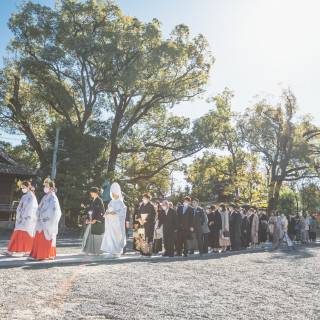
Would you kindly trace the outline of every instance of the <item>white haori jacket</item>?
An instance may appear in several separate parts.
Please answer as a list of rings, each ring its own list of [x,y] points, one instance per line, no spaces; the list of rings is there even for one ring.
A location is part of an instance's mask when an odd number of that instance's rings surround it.
[[[38,203],[36,198],[32,191],[29,191],[27,194],[23,195],[16,210],[16,222],[14,231],[26,231],[31,236],[29,237],[34,237],[35,232],[36,220],[37,222],[36,214]]]
[[[52,246],[55,246],[56,235],[58,234],[58,225],[61,215],[61,211],[58,199],[55,193],[53,191],[43,197],[38,207],[37,212],[37,218],[36,231],[40,232],[44,231],[45,238],[50,241],[52,238],[53,240]]]
[[[126,244],[125,222],[126,212],[126,207],[123,202],[122,197],[121,189],[119,183],[112,183],[110,190],[110,195],[112,199],[108,205],[107,213],[116,212],[115,216],[110,214],[105,215],[105,231],[101,247],[102,251],[112,254],[121,254],[122,250]],[[112,193],[113,193],[119,196],[117,200],[113,198]]]

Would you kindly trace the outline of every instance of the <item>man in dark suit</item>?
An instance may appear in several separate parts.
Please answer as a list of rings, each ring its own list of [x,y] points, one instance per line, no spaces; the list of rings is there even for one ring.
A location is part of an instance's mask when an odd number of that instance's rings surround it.
[[[247,238],[248,220],[246,214],[246,213],[245,209],[241,209],[240,212],[242,220],[241,231],[241,250],[245,250],[246,249],[248,245],[247,244]]]
[[[159,218],[159,226],[156,228],[159,229],[163,226],[163,230],[164,244],[165,251],[164,256],[174,257],[174,244],[175,234],[178,230],[178,217],[175,210],[173,208],[169,207],[169,202],[165,200],[162,203],[162,207],[163,211],[160,211]]]
[[[187,257],[188,255],[188,251],[186,246],[186,242],[190,237],[190,232],[194,232],[194,211],[192,207],[190,206],[191,200],[190,196],[186,196],[184,200],[183,206],[179,206],[177,211],[178,217],[178,224],[179,222],[178,232],[177,255],[180,256],[182,255],[182,251],[183,249],[184,256]]]
[[[242,220],[240,212],[239,213],[236,209],[236,205],[232,204],[228,207],[230,208],[229,217],[230,238],[231,242],[231,247],[232,251],[236,251],[240,250],[241,246],[241,232]]]
[[[202,228],[205,222],[205,215],[203,210],[200,206],[199,208],[199,200],[195,198],[194,200],[193,198],[192,204],[194,212],[194,231],[196,235],[197,241],[198,239],[198,244],[199,254],[202,255],[203,253],[203,239],[202,241],[203,236],[203,232]],[[193,249],[190,253],[194,253]]]

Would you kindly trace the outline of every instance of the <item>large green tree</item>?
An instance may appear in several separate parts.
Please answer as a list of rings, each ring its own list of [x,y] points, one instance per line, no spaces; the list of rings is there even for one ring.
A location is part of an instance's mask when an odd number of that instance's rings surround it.
[[[140,152],[142,146],[128,143],[149,114],[162,111],[182,101],[189,100],[202,93],[208,80],[210,68],[213,61],[206,39],[201,35],[191,40],[188,27],[183,24],[175,27],[168,39],[163,39],[159,22],[155,19],[149,23],[144,23],[135,18],[123,15],[119,7],[112,1],[91,1],[81,2],[70,0],[58,1],[55,9],[30,2],[22,4],[19,13],[12,16],[9,26],[14,35],[9,48],[10,52],[14,52],[18,57],[16,64],[20,75],[36,86],[37,97],[47,109],[53,112],[71,126],[76,125],[82,133],[86,133],[90,122],[97,122],[101,129],[99,134],[105,139],[109,153],[106,177],[114,178],[118,157],[123,153],[133,153]],[[147,134],[144,138],[144,149],[156,147],[173,152],[172,159],[188,156],[191,152],[184,139],[152,139]],[[199,143],[194,150],[198,152]],[[174,131],[175,126],[168,129]]]
[[[188,181],[192,187],[192,193],[203,200],[247,202],[254,204],[263,202],[264,194],[264,183],[259,165],[259,157],[248,153],[244,148],[244,144],[240,137],[237,122],[239,115],[231,112],[231,102],[234,95],[227,87],[223,92],[212,98],[208,99],[208,104],[214,104],[215,106],[205,118],[207,122],[206,128],[210,128],[210,123],[214,119],[218,124],[213,136],[211,130],[207,130],[209,138],[216,142],[214,146],[219,148],[219,151],[210,152],[208,151],[201,155],[186,171],[188,177]]]
[[[302,213],[305,214],[314,215],[318,213],[320,205],[320,189],[319,185],[311,180],[306,184],[303,183],[299,193],[301,208]]]
[[[306,116],[299,118],[296,114],[298,109],[295,96],[290,90],[283,90],[280,103],[275,106],[263,99],[256,104],[252,108],[248,108],[238,122],[241,134],[241,138],[252,152],[260,155],[266,167],[266,176],[268,180],[268,206],[269,210],[276,210],[282,185],[286,182],[293,182],[308,177],[319,177],[315,171],[318,160],[316,156],[313,152],[313,147],[310,140],[305,139],[304,133],[315,128],[310,121],[310,117]]]
[[[61,127],[60,137],[65,143],[65,152],[59,152],[58,161],[68,156],[71,161],[60,165],[56,179],[61,191],[71,192],[75,203],[70,203],[71,199],[64,201],[67,210],[75,212],[83,210],[80,188],[86,189],[92,184],[99,185],[104,178],[115,179],[132,185],[127,189],[132,191],[150,188],[162,194],[168,186],[166,182],[178,161],[195,153],[212,144],[214,133],[209,137],[203,127],[207,124],[213,133],[218,123],[201,117],[193,122],[182,116],[173,116],[168,110],[180,102],[191,100],[203,93],[208,80],[211,66],[214,61],[206,40],[201,34],[191,40],[188,27],[184,25],[177,25],[166,40],[163,36],[158,19],[147,23],[123,14],[114,1],[86,1],[62,0],[57,2],[54,9],[30,1],[23,3],[9,21],[9,26],[14,36],[9,45],[9,56],[0,77],[0,123],[7,132],[20,132],[26,135],[28,141],[38,158],[38,167],[43,177],[50,174],[51,161],[55,127]]]
[[[295,192],[289,189],[285,188],[282,188],[284,189],[280,192],[279,199],[277,207],[279,213],[282,214],[282,213],[288,215],[297,214],[297,209],[296,196]]]

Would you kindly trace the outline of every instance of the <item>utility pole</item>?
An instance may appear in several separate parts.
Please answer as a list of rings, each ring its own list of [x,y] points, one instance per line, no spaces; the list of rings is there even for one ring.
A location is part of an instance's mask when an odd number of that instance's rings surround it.
[[[57,127],[56,130],[55,143],[53,155],[53,160],[51,176],[51,180],[55,181],[56,171],[57,155],[59,144],[59,127]]]

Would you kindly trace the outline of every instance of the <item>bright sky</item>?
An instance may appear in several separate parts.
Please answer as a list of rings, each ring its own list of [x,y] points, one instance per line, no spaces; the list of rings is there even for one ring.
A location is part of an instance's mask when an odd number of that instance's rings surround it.
[[[162,22],[164,35],[168,34],[176,24],[184,23],[189,26],[193,36],[199,33],[204,34],[211,46],[216,61],[213,67],[210,83],[207,88],[209,95],[214,95],[220,92],[226,87],[234,90],[233,111],[242,111],[251,104],[255,95],[264,92],[278,97],[282,88],[290,87],[296,96],[302,114],[309,113],[313,115],[316,124],[320,126],[320,17],[320,0],[165,0],[118,0],[117,2],[124,13],[135,16],[144,21],[150,21],[155,17]],[[1,9],[0,14],[0,29],[1,33],[0,52],[1,57],[5,55],[5,48],[11,36],[10,32],[6,24],[11,14],[15,9],[14,0],[0,0]],[[203,101],[197,99],[194,103],[181,103],[172,110],[176,113],[195,118],[207,112],[209,106]],[[42,4],[53,6],[55,0],[34,0]],[[14,143],[19,140],[5,140]],[[5,136],[1,138],[18,138]]]

